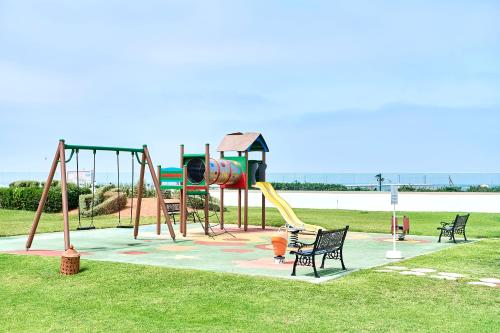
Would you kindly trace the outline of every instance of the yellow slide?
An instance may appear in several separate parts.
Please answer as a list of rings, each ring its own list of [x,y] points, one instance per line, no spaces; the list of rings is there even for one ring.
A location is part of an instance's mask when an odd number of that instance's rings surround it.
[[[288,226],[300,230],[317,231],[320,227],[312,225],[306,224],[299,219],[293,210],[287,202],[280,196],[269,182],[257,182],[256,185],[262,192],[266,198],[277,208]]]

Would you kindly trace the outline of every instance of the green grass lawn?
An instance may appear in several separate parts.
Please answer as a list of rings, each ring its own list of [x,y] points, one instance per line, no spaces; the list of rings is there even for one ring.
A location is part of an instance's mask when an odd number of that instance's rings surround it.
[[[335,331],[416,332],[442,331],[447,332],[493,332],[500,327],[500,289],[466,285],[459,281],[444,281],[421,277],[403,276],[396,273],[378,273],[371,270],[359,271],[337,280],[318,285],[302,282],[188,270],[170,269],[137,265],[82,260],[82,272],[74,276],[59,276],[58,271],[59,258],[9,255],[0,255],[0,321],[3,331],[11,332],[84,331],[132,331],[265,332],[331,332]],[[500,255],[500,240],[484,240],[477,243],[460,246],[404,261],[404,265],[412,267],[429,267],[481,276],[498,275],[498,259]]]
[[[74,276],[62,276],[58,274],[59,258],[0,254],[0,330],[9,332],[22,331],[38,332],[57,331],[123,331],[274,332],[331,332],[335,331],[416,332],[440,331],[449,332],[492,332],[500,328],[500,289],[468,285],[461,281],[442,281],[424,277],[404,276],[397,273],[378,273],[371,270],[362,270],[320,285],[296,281],[199,271],[82,260],[82,272]],[[422,267],[467,274],[467,280],[489,277],[499,277],[500,239],[485,239],[475,243],[461,244],[445,250],[403,261],[397,264],[413,268]],[[388,233],[391,213],[331,210],[298,209],[297,214],[306,222],[330,228],[349,224],[354,231],[380,232]],[[26,234],[31,226],[34,212],[0,210],[0,236]],[[500,237],[500,214],[473,213],[468,226],[468,234],[472,237]],[[411,217],[413,234],[435,235],[439,221],[454,218],[452,213],[435,213],[405,212]],[[38,232],[62,231],[61,214],[43,214]],[[95,225],[100,228],[116,226],[117,220],[113,215],[96,218]],[[280,226],[284,223],[276,209],[268,209],[268,225]],[[250,221],[260,225],[260,209],[251,208],[249,212]],[[236,208],[230,207],[226,215],[228,221],[235,221]],[[71,215],[71,227],[76,228],[77,218]],[[142,223],[154,223],[155,218],[143,218]]]
[[[319,209],[293,209],[296,213],[304,222],[321,226],[327,229],[349,225],[351,231],[356,231],[382,233],[386,233],[390,232],[392,212],[355,211],[351,210]],[[411,234],[420,235],[437,235],[436,229],[440,224],[441,221],[449,221],[455,219],[456,213],[430,212],[398,212],[398,216],[406,215],[410,217],[411,227]],[[467,225],[467,235],[474,238],[500,237],[500,214],[490,213],[472,213]],[[269,207],[266,211],[267,225],[281,226],[285,223],[277,210]],[[260,208],[249,208],[249,221],[255,224],[260,224],[261,212]],[[236,221],[236,207],[230,207],[227,216],[227,220]]]
[[[323,209],[295,209],[297,214],[304,222],[322,226],[327,229],[349,225],[351,231],[357,231],[387,233],[390,231],[391,212],[376,212]],[[454,218],[455,213],[429,212],[401,212],[397,215],[408,215],[411,220],[411,233],[417,235],[436,235],[440,221],[448,221]],[[0,209],[0,236],[27,234],[31,226],[34,215],[34,212],[7,210]],[[500,237],[500,214],[486,213],[472,213],[467,226],[467,234],[472,238]],[[37,232],[46,232],[61,231],[63,226],[61,214],[49,214],[43,213]],[[267,224],[273,226],[282,226],[284,221],[278,211],[272,207],[266,210]],[[95,218],[95,224],[96,228],[114,227],[117,223],[117,216],[100,216]],[[259,208],[249,208],[249,223],[260,225],[261,212]],[[229,207],[225,220],[232,223],[236,222],[236,207]],[[76,230],[77,222],[77,215],[70,215],[71,228]],[[141,224],[155,223],[155,217],[142,217]],[[126,216],[123,223],[129,223]],[[89,219],[84,219],[85,223],[90,223]]]

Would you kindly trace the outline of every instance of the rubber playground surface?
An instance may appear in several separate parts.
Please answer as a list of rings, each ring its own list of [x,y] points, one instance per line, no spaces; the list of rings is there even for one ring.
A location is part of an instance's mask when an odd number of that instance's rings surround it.
[[[264,230],[255,226],[249,226],[248,233],[231,224],[226,226],[229,232],[213,237],[205,236],[201,226],[197,224],[188,224],[188,236],[184,239],[178,231],[178,225],[174,226],[177,236],[175,243],[168,235],[166,228],[162,225],[162,236],[156,236],[156,225],[141,226],[138,239],[134,240],[131,229],[120,229],[114,228],[77,231],[71,231],[71,242],[81,254],[83,259],[119,262],[230,273],[281,278],[288,278],[316,283],[330,280],[360,269],[366,269],[396,261],[385,259],[385,252],[392,247],[392,239],[390,234],[384,234],[349,232],[344,245],[344,260],[347,270],[342,272],[340,262],[336,260],[326,260],[325,269],[319,269],[320,278],[315,278],[311,267],[297,266],[297,277],[290,277],[294,256],[288,254],[284,264],[275,264],[271,242],[271,238],[277,229],[269,227]],[[26,236],[0,237],[0,252],[7,253],[52,256],[61,256],[63,247],[63,232],[36,234],[31,250],[26,253],[25,246]],[[437,244],[437,237],[408,235],[406,241],[398,242],[398,249],[408,258],[432,252],[454,245],[446,241]],[[299,240],[312,241],[312,236],[301,236]],[[218,226],[215,231],[220,232]]]

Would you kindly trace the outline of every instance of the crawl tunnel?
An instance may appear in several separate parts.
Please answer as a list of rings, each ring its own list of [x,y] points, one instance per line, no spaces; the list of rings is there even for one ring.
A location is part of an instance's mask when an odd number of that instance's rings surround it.
[[[209,174],[209,185],[215,184],[220,185],[232,185],[239,182],[243,174],[241,166],[239,162],[225,159],[210,159]],[[196,185],[201,183],[204,181],[205,167],[205,160],[201,158],[192,158],[186,163],[187,171],[187,177],[190,183]]]

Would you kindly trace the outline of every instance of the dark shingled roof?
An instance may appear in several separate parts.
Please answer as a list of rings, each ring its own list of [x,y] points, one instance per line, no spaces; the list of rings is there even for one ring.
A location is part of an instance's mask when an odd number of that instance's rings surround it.
[[[246,133],[237,132],[235,133],[231,133],[226,135],[218,146],[217,151],[221,152],[230,151],[236,151],[240,152],[249,151],[263,151],[268,152],[269,150],[267,145],[263,137],[260,133],[252,133],[254,132]]]

